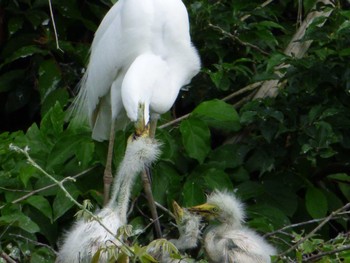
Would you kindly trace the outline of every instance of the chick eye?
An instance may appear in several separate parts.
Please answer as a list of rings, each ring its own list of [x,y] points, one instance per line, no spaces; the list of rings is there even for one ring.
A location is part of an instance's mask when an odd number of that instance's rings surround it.
[[[221,210],[220,209],[216,207],[213,207],[212,210],[212,212],[217,213]]]

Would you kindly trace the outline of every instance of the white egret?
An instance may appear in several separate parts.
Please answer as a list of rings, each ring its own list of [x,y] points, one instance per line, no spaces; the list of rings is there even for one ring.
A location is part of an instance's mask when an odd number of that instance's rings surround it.
[[[243,205],[232,193],[216,191],[207,197],[207,203],[187,209],[191,212],[195,212],[210,220],[216,220],[220,223],[209,227],[204,235],[204,242],[205,250],[211,262],[224,263],[271,263],[270,256],[276,254],[276,249],[272,246],[262,237],[252,230],[243,225],[245,214]]]
[[[148,137],[142,136],[128,143],[125,155],[119,167],[118,174],[113,187],[112,198],[106,206],[96,214],[100,219],[103,225],[107,227],[110,231],[109,233],[100,223],[95,220],[86,221],[83,219],[78,220],[67,234],[61,247],[55,263],[71,263],[90,262],[95,253],[101,248],[105,248],[109,245],[115,245],[120,246],[121,242],[116,238],[117,230],[127,223],[127,212],[129,201],[130,192],[135,178],[139,172],[141,172],[145,165],[150,165],[156,159],[159,154],[159,145],[155,140]],[[108,252],[101,252],[99,262],[103,263],[108,262]]]
[[[108,200],[109,188],[112,178],[111,170],[112,152],[114,140],[114,128],[124,128],[128,121],[136,121],[139,103],[144,104],[144,123],[148,124],[150,117],[155,118],[171,108],[182,86],[187,85],[200,70],[200,60],[196,50],[191,43],[187,10],[181,0],[119,0],[109,11],[102,21],[96,32],[92,43],[89,64],[82,80],[79,93],[74,103],[73,114],[79,120],[88,119],[91,126],[93,139],[100,141],[110,139],[109,149],[104,178],[105,201]]]

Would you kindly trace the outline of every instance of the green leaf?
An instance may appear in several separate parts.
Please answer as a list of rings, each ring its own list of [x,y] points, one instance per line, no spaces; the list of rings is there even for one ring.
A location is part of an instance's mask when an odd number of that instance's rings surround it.
[[[203,102],[198,106],[195,109],[192,113],[192,115],[199,118],[207,123],[211,127],[225,130],[236,131],[240,130],[241,127],[239,122],[239,118],[238,114],[232,105],[226,103],[220,100],[215,99],[215,100]]]
[[[5,60],[5,61],[0,67],[1,68],[5,65],[6,65],[16,60],[28,57],[33,55],[36,54],[46,55],[48,52],[35,46],[24,46],[15,51],[12,55]]]
[[[51,151],[47,157],[47,164],[46,168],[49,169],[54,169],[62,165],[70,158],[74,155],[78,146],[80,147],[82,141],[86,140],[86,137],[80,135],[76,135],[69,134],[62,136],[61,137],[55,144]]]
[[[40,95],[41,97],[41,101],[42,103],[46,100],[47,96],[57,88],[60,81],[61,77],[60,69],[57,64],[53,59],[49,60],[46,60],[42,62],[39,68],[39,73],[38,71],[39,77],[38,82]]]
[[[57,102],[56,102],[55,106],[49,110],[49,111],[43,118],[41,122],[40,127],[41,132],[45,135],[53,135],[58,137],[62,132],[63,130],[63,126],[64,122],[65,114],[62,109],[61,105]]]
[[[39,247],[41,248],[36,249],[31,253],[30,262],[31,263],[49,263],[54,262],[55,259],[55,255],[53,251],[48,248],[44,247]]]
[[[38,170],[34,167],[30,165],[26,164],[26,165],[21,167],[19,177],[24,186],[27,187],[28,185],[29,180],[33,177],[37,176],[37,172]]]
[[[21,213],[13,213],[15,214],[1,216],[0,219],[0,225],[9,225],[18,227],[30,233],[36,233],[40,231],[40,230],[39,226],[28,217],[25,215]]]
[[[52,211],[51,206],[47,199],[46,200],[43,196],[37,195],[33,195],[35,196],[32,196],[27,199],[26,198],[26,203],[29,204],[37,209],[42,213],[48,218],[52,221]]]
[[[75,153],[77,157],[77,158],[81,164],[81,166],[83,169],[87,168],[91,161],[92,161],[95,148],[95,144],[92,142],[83,142],[75,149]]]
[[[186,208],[187,207],[199,204],[205,202],[205,196],[203,190],[195,180],[187,180],[184,186],[183,193],[183,204]]]
[[[350,176],[348,174],[344,173],[338,173],[336,174],[332,174],[328,176],[327,177],[336,181],[346,182],[350,183]]]
[[[233,186],[231,181],[229,177],[224,171],[214,168],[210,168],[206,170],[206,171],[203,175],[207,188],[213,190],[217,189],[220,190],[225,190],[225,189],[229,190],[233,190]]]
[[[61,189],[59,189],[57,194],[53,203],[53,207],[54,221],[55,221],[59,218],[67,211],[74,206],[74,204],[64,193]],[[65,186],[67,190],[72,196],[75,199],[79,196],[80,192],[76,187],[75,185],[66,183]]]
[[[309,187],[306,192],[305,200],[308,213],[314,218],[321,218],[325,216],[327,214],[328,208],[327,198],[325,196],[322,191],[314,187]]]
[[[199,163],[203,163],[204,160],[210,151],[210,131],[206,123],[200,120],[191,118],[186,120],[182,121],[180,125],[180,131],[182,135],[182,141],[188,155],[192,158],[196,159]]]
[[[23,79],[25,75],[25,70],[15,70],[11,71],[8,71],[4,74],[0,76],[0,92],[4,92],[8,91],[12,89],[17,85],[18,85],[19,80]]]
[[[159,162],[154,168],[152,172],[152,188],[154,199],[158,202],[163,205],[167,204],[167,201],[178,200],[180,196],[179,195],[179,189],[182,189],[181,177],[176,170],[172,166],[167,163],[163,162]]]
[[[226,144],[221,146],[210,152],[210,153],[208,157],[211,163],[212,162],[217,163],[224,168],[235,168],[239,166],[243,163],[243,157],[244,157],[239,146],[235,144]]]
[[[264,186],[259,183],[251,181],[247,181],[242,183],[237,186],[237,195],[244,201],[253,198],[257,198],[265,193]]]

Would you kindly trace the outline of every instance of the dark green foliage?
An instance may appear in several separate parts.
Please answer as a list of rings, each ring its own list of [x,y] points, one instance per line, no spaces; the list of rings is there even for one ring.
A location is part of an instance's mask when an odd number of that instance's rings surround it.
[[[330,17],[322,27],[323,18],[317,20],[309,27],[303,40],[314,40],[304,58],[296,59],[282,54],[296,29],[298,1],[275,1],[260,9],[261,1],[236,0],[232,1],[187,0],[194,44],[198,47],[202,60],[202,71],[192,82],[189,90],[182,91],[171,115],[166,113],[160,124],[165,124],[174,117],[190,113],[189,117],[177,125],[157,130],[156,138],[162,142],[162,155],[153,168],[153,191],[156,201],[170,209],[173,199],[186,207],[205,201],[205,194],[215,189],[227,189],[235,192],[247,205],[248,225],[263,233],[273,232],[287,225],[325,217],[350,201],[350,109],[350,70],[348,64],[350,53],[350,13],[343,2],[338,2]],[[86,174],[64,184],[74,198],[81,202],[88,198],[97,208],[102,202],[102,176],[108,144],[93,141],[88,127],[79,127],[65,123],[65,110],[82,75],[93,34],[112,1],[92,0],[54,0],[53,5],[61,52],[56,46],[47,0],[0,1],[0,13],[3,18],[0,22],[0,119],[0,249],[20,262],[53,262],[58,241],[64,230],[68,229],[77,210],[56,185],[23,198],[28,193],[53,183],[28,163],[23,156],[9,149],[11,143],[21,147],[29,146],[31,157],[45,170],[59,180],[75,175],[92,167]],[[298,263],[303,257],[340,248],[340,244],[349,244],[349,236],[337,234],[348,231],[348,222],[340,216],[322,228],[317,237],[308,238],[298,249],[287,254]],[[231,105],[242,99],[244,94],[225,102],[218,100],[252,83],[277,78],[274,68],[282,63],[291,64],[283,78],[284,84],[276,98],[249,100],[236,109]],[[129,217],[134,229],[144,231],[136,240],[141,244],[148,244],[153,238],[153,231],[145,226],[149,225],[147,203],[141,194],[142,186],[138,181],[133,192],[134,209]],[[273,234],[271,240],[282,252],[313,229],[316,224],[305,224],[285,230],[289,235]],[[116,169],[123,155],[129,132],[117,132],[113,164]],[[323,257],[322,262],[350,261],[349,251],[341,251],[338,255],[332,254]],[[161,219],[161,223],[169,237],[178,235],[166,213]],[[314,6],[315,0],[303,1],[304,13]],[[205,258],[201,252],[193,252],[194,257]]]

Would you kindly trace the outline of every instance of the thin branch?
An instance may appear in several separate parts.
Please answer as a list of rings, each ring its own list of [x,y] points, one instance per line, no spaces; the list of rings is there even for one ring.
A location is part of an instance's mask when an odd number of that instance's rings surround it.
[[[33,245],[44,247],[49,249],[50,250],[56,255],[59,253],[56,251],[50,246],[46,244],[39,242],[35,240],[30,239],[21,235],[15,234],[8,234],[11,236],[23,239],[29,242],[35,244]]]
[[[283,233],[283,231],[292,228],[294,228],[302,226],[309,224],[317,223],[322,221],[326,219],[327,218],[320,218],[318,219],[313,219],[308,221],[292,224],[281,228],[275,231],[265,234],[264,237],[268,237],[273,235],[277,233]],[[335,217],[331,219],[334,220],[338,219],[338,217]],[[340,215],[341,213],[337,214]]]
[[[268,0],[266,1],[254,9],[253,11],[263,8],[273,2],[275,0]],[[252,14],[248,14],[246,15],[245,15],[240,19],[242,22],[249,18],[251,15]]]
[[[23,150],[19,147],[12,144],[9,145],[10,149],[23,154],[26,156],[28,163],[37,169],[55,183],[65,194],[68,199],[73,203],[81,210],[82,210],[87,214],[101,226],[110,234],[113,236],[133,255],[136,254],[129,248],[130,247],[121,240],[117,238],[115,233],[114,233],[106,226],[102,222],[99,217],[95,215],[95,214],[88,210],[81,204],[77,201],[74,198],[63,185],[65,181],[75,181],[75,179],[71,177],[67,177],[60,181],[59,181],[53,177],[53,176],[48,173],[30,157],[29,153],[29,148],[27,145]]]
[[[57,186],[57,184],[55,183],[48,185],[39,189],[34,190],[27,194],[11,202],[11,204],[15,204],[24,200],[30,197],[31,196],[43,191],[51,188]],[[92,167],[87,169],[86,170],[71,177],[70,178],[76,179],[84,175],[85,175],[97,167],[95,166]],[[0,210],[6,206],[4,205],[0,207]]]
[[[142,172],[141,175],[142,180],[145,193],[151,213],[157,238],[161,238],[162,236],[161,226],[160,223],[159,218],[152,191],[150,170],[149,169],[145,167]],[[149,134],[150,138],[154,138],[156,130],[158,118],[151,118],[150,127],[150,132]]]
[[[59,44],[58,36],[55,22],[53,11],[51,0],[48,0],[50,13],[51,18],[54,32],[56,44],[56,47],[59,51],[64,52],[60,47]]]
[[[16,261],[12,259],[9,255],[2,251],[1,253],[1,257],[7,261],[5,262],[12,263],[18,263]]]
[[[259,47],[248,42],[243,41],[236,36],[232,34],[231,33],[226,31],[220,27],[216,25],[209,23],[209,27],[213,28],[214,30],[218,31],[223,35],[228,37],[234,41],[235,41],[242,45],[242,46],[246,46],[256,50],[266,56],[269,56],[269,53],[265,51]]]
[[[316,227],[308,234],[304,237],[302,238],[292,246],[288,249],[282,253],[277,256],[283,256],[296,249],[301,244],[311,237],[318,231],[327,223],[335,217],[337,216],[344,211],[348,210],[350,207],[350,203],[347,203],[347,204],[335,211],[334,211],[328,216]]]
[[[332,255],[343,251],[350,250],[350,245],[346,245],[339,248],[335,249],[331,251],[328,251],[320,253],[319,254],[304,258],[302,261],[303,262],[308,262],[317,260],[322,258],[327,255]]]
[[[260,86],[262,82],[257,82],[248,85],[237,91],[236,91],[221,99],[223,101],[227,101],[232,99],[243,94],[244,93],[255,90]],[[183,120],[188,118],[191,114],[191,112],[180,117],[166,123],[157,127],[160,129],[162,129],[171,126],[180,122]],[[238,106],[235,103],[234,107]]]
[[[32,191],[27,190],[17,189],[13,189],[2,187],[0,187],[0,191],[1,190],[9,192],[13,192],[28,193]]]

